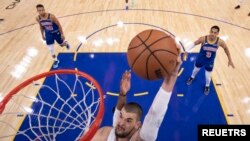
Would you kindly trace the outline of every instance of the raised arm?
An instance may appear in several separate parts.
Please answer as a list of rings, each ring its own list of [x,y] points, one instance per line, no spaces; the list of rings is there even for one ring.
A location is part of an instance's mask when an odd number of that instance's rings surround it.
[[[178,71],[180,67],[181,63],[180,57],[179,59],[178,57],[178,62],[176,67],[175,70],[170,77],[164,79],[164,80],[159,90],[156,95],[152,104],[144,120],[142,127],[140,131],[140,138],[145,141],[152,141],[156,140],[160,126],[163,120],[166,113],[171,96],[173,88],[176,82]]]
[[[120,82],[120,91],[117,104],[116,108],[119,110],[123,109],[122,108],[126,103],[126,97],[127,93],[130,89],[131,85],[131,75],[130,71],[125,71],[122,76],[122,78]]]
[[[195,46],[200,44],[204,42],[205,38],[204,36],[202,37],[201,37],[195,41],[190,44],[187,45],[185,49],[184,56],[184,60],[186,60],[188,55],[188,51],[189,53]]]
[[[231,67],[235,68],[234,64],[233,64],[231,56],[228,48],[225,42],[223,42],[225,41],[220,39],[219,43],[220,45],[224,50],[228,58],[228,66],[233,66]]]
[[[205,38],[203,37],[205,36],[201,37],[195,41],[188,45],[187,44],[186,51],[187,52],[188,52],[195,47],[195,46],[200,44],[204,42]]]
[[[113,118],[113,127],[115,126],[118,118],[120,114],[120,112],[122,108],[126,103],[126,97],[127,93],[130,89],[131,85],[131,72],[129,71],[125,71],[122,76],[120,83],[120,91],[117,103],[115,110],[115,112]]]

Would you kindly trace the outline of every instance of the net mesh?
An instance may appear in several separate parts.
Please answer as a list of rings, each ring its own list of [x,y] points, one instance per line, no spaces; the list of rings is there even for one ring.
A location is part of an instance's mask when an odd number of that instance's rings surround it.
[[[15,140],[49,141],[53,140],[80,140],[89,130],[95,120],[99,110],[101,97],[97,88],[90,80],[77,74],[55,74],[50,76],[46,76],[46,80],[40,80],[34,81],[21,90],[16,94],[11,97],[4,111],[0,116],[0,127],[5,129],[0,134],[0,140],[6,139],[7,141],[11,138]],[[9,122],[9,118],[15,120],[19,119],[19,122],[15,123]],[[37,95],[35,96],[29,93],[32,91],[37,91]],[[20,127],[17,125],[21,123]]]

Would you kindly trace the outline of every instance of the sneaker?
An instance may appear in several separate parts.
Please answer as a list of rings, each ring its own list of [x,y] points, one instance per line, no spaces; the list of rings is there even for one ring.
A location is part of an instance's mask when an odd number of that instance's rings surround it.
[[[186,83],[187,85],[191,85],[194,78],[190,77],[187,81]]]
[[[240,5],[238,5],[234,8],[237,9],[241,8],[240,7]]]
[[[210,90],[210,89],[207,85],[204,90],[204,94],[207,95],[209,94]]]
[[[53,68],[58,68],[59,62],[61,61],[57,60],[55,62],[54,60]]]
[[[67,42],[66,46],[67,50],[70,50],[70,46]]]

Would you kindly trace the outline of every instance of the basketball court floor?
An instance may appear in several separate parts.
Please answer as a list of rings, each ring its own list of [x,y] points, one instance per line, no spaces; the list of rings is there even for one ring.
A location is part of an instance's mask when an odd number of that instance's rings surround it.
[[[250,1],[245,1],[240,10],[235,10],[233,6],[237,5],[237,1],[231,0],[220,0],[215,3],[213,0],[201,1],[196,0],[188,1],[183,0],[169,1],[157,0],[153,1],[133,0],[129,1],[129,10],[124,10],[125,2],[108,0],[104,2],[100,0],[94,1],[70,0],[65,3],[60,2],[59,0],[51,1],[21,1],[15,4],[14,9],[5,9],[11,2],[5,0],[1,2],[1,18],[5,20],[0,22],[0,51],[1,73],[0,96],[3,98],[16,86],[32,76],[52,70],[52,64],[53,62],[47,49],[41,38],[39,27],[35,22],[36,11],[35,6],[39,3],[44,4],[47,11],[56,15],[61,23],[67,39],[72,47],[69,51],[56,45],[54,45],[60,61],[59,69],[77,69],[87,73],[95,79],[100,84],[105,96],[105,111],[101,126],[105,126],[112,125],[112,121],[113,109],[116,103],[117,97],[116,95],[119,91],[119,83],[122,73],[129,68],[126,58],[126,50],[131,39],[138,33],[143,30],[150,29],[159,29],[174,35],[186,45],[191,42],[208,33],[211,26],[217,25],[221,28],[220,37],[225,40],[228,46],[236,68],[233,69],[227,66],[227,58],[222,48],[218,50],[211,85],[211,91],[209,95],[204,95],[203,92],[205,81],[203,68],[198,74],[192,85],[188,86],[185,83],[192,71],[199,47],[197,46],[182,65],[183,70],[178,79],[173,92],[167,113],[161,126],[157,140],[161,141],[166,140],[183,141],[188,139],[191,141],[197,140],[197,126],[200,124],[250,124],[250,91],[249,87],[250,49],[249,39],[250,35],[250,19],[247,15],[250,9]],[[128,101],[134,101],[140,103],[144,110],[145,115],[161,83],[161,80],[153,81],[142,80],[132,72],[132,85],[128,97]],[[25,115],[20,115],[13,113],[18,111],[18,107],[13,103],[7,106],[5,110],[10,113],[13,112],[12,116],[7,118],[2,116],[0,120],[0,137],[13,133],[13,129],[9,129],[5,124],[10,122],[11,126],[20,129],[29,124],[25,119]],[[30,88],[24,90],[22,94],[36,97],[39,90]],[[24,140],[24,137],[8,138],[0,138],[0,140]],[[42,82],[46,85],[52,86],[54,82],[46,79]],[[53,105],[53,100],[48,95],[44,100]],[[24,101],[23,105],[28,105],[34,108],[34,104]],[[66,133],[61,139],[65,139],[68,137]],[[17,99],[18,102],[24,99]]]

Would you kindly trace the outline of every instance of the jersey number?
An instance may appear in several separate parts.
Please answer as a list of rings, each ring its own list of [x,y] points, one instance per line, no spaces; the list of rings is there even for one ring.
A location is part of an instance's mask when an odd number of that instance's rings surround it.
[[[53,26],[45,26],[46,30],[50,31],[53,30]]]
[[[211,52],[206,52],[206,57],[209,58],[211,57]]]

